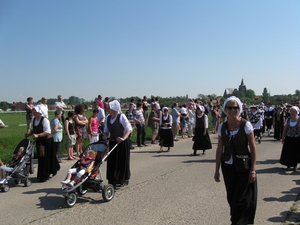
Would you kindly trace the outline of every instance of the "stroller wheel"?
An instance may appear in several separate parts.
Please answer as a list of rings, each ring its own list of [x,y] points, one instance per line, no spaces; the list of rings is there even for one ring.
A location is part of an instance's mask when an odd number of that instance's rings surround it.
[[[72,192],[73,193],[71,193],[66,197],[65,198],[65,202],[68,207],[72,207],[76,204],[77,198],[76,194]]]
[[[15,181],[14,179],[15,184],[17,185],[21,183],[21,180],[16,179]]]
[[[115,192],[114,186],[110,184],[106,185],[104,185],[102,192],[102,196],[105,202],[107,202],[113,199]]]
[[[8,192],[10,188],[8,185],[5,185],[1,188],[2,192]]]
[[[27,187],[31,186],[32,182],[31,181],[27,179],[27,181],[26,179],[24,183],[25,187]]]
[[[85,195],[87,193],[87,189],[84,189],[82,185],[78,187],[77,188],[77,193],[81,196]]]

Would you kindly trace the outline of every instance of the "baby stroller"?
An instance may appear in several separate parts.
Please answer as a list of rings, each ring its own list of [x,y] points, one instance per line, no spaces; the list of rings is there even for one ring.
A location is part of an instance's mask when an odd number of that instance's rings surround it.
[[[90,189],[96,192],[101,192],[103,198],[105,202],[107,202],[113,199],[115,192],[114,186],[110,184],[106,185],[103,184],[103,179],[101,171],[100,166],[114,149],[117,147],[117,143],[113,148],[108,151],[108,144],[102,141],[98,141],[89,145],[84,152],[80,157],[80,158],[84,157],[88,150],[94,150],[98,152],[95,159],[94,167],[91,172],[84,174],[73,187],[66,184],[61,185],[63,190],[62,194],[65,198],[65,202],[68,207],[73,207],[76,203],[77,199],[77,195],[82,196],[87,193],[87,190]],[[73,169],[77,167],[81,160],[79,159],[72,167]],[[100,178],[97,176],[100,171]]]
[[[14,180],[15,184],[18,184],[24,181],[24,185],[27,187],[31,186],[31,181],[28,179],[29,175],[34,173],[33,160],[32,160],[34,153],[34,143],[33,143],[28,139],[23,139],[17,146],[14,151],[14,155],[7,165],[4,167],[8,169],[6,170],[4,169],[7,178],[1,181],[0,187],[3,192],[8,192],[10,188],[8,184],[9,179]],[[18,155],[19,150],[22,149],[23,153],[22,155]]]

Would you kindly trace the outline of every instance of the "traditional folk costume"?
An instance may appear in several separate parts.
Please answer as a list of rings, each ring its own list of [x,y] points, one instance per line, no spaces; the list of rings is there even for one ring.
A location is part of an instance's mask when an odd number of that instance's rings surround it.
[[[60,166],[58,160],[56,156],[56,152],[53,151],[53,142],[52,135],[48,135],[47,137],[38,138],[36,141],[37,156],[38,160],[38,164],[37,179],[41,182],[43,182],[49,179],[50,175],[55,176],[60,168]],[[33,122],[33,130],[34,134],[39,134],[44,132],[44,128],[43,121],[44,120],[45,124],[49,129],[50,131],[50,124],[48,119],[43,117],[41,117],[39,121],[36,121],[34,117]]]
[[[169,148],[174,146],[173,134],[172,131],[172,121],[173,123],[172,116],[170,115],[166,116],[162,115],[160,119],[160,125],[164,124],[165,123],[169,123],[169,126],[165,127],[166,126],[160,126],[159,137],[159,145],[162,147],[168,147],[169,150]],[[163,109],[164,110],[165,106]]]
[[[222,157],[222,162],[221,167],[224,179],[225,186],[226,188],[227,198],[230,208],[231,222],[236,225],[238,224],[245,225],[250,224],[254,224],[254,220],[255,216],[257,201],[257,183],[256,179],[253,183],[249,183],[249,171],[245,172],[236,172],[235,169],[232,155],[233,153],[232,146],[234,146],[235,152],[242,155],[250,154],[248,148],[248,143],[247,134],[251,133],[253,128],[250,123],[243,119],[242,120],[239,130],[229,131],[228,127],[227,122],[223,123],[219,128],[218,135],[221,136],[224,149]]]
[[[258,143],[262,142],[261,141],[261,127],[263,126],[263,122],[262,115],[257,109],[257,106],[250,106],[251,111],[248,116],[248,118],[252,125],[254,130],[254,136],[256,136],[258,140]],[[252,111],[252,109],[255,109],[255,111]]]
[[[275,111],[274,118],[274,139],[280,140],[282,138],[282,134],[284,126],[286,115],[286,113],[281,110],[279,113],[278,109],[276,113]]]
[[[110,114],[107,119],[107,124],[104,129],[104,133],[110,134],[109,147],[111,149],[118,143],[118,146],[111,153],[107,159],[107,174],[106,176],[109,184],[111,184],[115,186],[120,185],[128,184],[131,175],[130,168],[130,149],[129,138],[127,138],[121,142],[117,142],[118,137],[122,137],[126,131],[133,131],[130,123],[124,114],[120,113],[121,111],[120,105],[118,101],[114,100],[115,101],[109,102],[110,109],[119,113],[112,119]]]
[[[265,108],[264,115],[265,121],[267,129],[268,135],[269,136],[270,136],[273,120],[274,108],[270,106],[268,106]]]
[[[286,123],[288,127],[287,129],[286,136],[282,138],[284,138],[284,143],[282,149],[280,160],[280,163],[288,167],[293,167],[295,171],[297,167],[297,165],[300,161],[300,117],[297,122],[291,122],[289,117]]]
[[[212,147],[208,131],[208,118],[206,114],[202,113],[200,116],[195,113],[195,122],[194,127],[195,131],[193,139],[194,143],[193,144],[193,148],[194,152],[193,155],[195,156],[197,152],[197,150],[202,150],[203,152],[203,154],[205,154],[205,150],[213,148]],[[205,112],[201,110],[205,110],[203,108],[205,107],[201,106],[199,107],[204,107],[200,110],[203,112]],[[204,135],[203,135],[205,130],[206,130],[206,134]]]

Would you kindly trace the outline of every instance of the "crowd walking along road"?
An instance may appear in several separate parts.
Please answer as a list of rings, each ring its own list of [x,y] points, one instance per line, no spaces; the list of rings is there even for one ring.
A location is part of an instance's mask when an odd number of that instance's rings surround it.
[[[83,196],[79,196],[76,205],[70,209],[65,206],[60,182],[65,178],[65,174],[75,161],[67,160],[67,154],[62,158],[61,169],[58,174],[45,183],[39,183],[34,173],[30,178],[32,184],[29,188],[21,184],[12,184],[9,192],[0,193],[1,203],[0,207],[1,215],[1,223],[6,224],[65,224],[65,222],[77,224],[85,223],[118,224],[212,224],[226,225],[230,223],[229,209],[224,188],[224,180],[220,176],[220,183],[214,182],[215,156],[217,145],[217,134],[211,134],[212,149],[207,151],[205,155],[190,156],[193,144],[191,138],[178,139],[171,151],[157,154],[158,145],[149,143],[147,147],[131,150],[131,177],[129,185],[117,189],[113,200],[107,203],[103,201],[101,193],[93,192],[88,192]],[[263,135],[261,144],[257,144],[257,164],[256,168],[258,184],[257,209],[255,219],[255,224],[283,224],[300,190],[300,170],[287,170],[279,163],[279,159],[282,147],[282,143],[270,137]],[[106,161],[101,169],[105,177],[106,171]]]

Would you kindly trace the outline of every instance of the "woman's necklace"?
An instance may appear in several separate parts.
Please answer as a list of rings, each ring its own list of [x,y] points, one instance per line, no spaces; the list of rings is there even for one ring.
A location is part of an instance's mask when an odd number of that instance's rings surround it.
[[[228,126],[230,131],[238,130],[240,126],[240,120],[236,120],[238,121],[229,122],[228,120]]]

